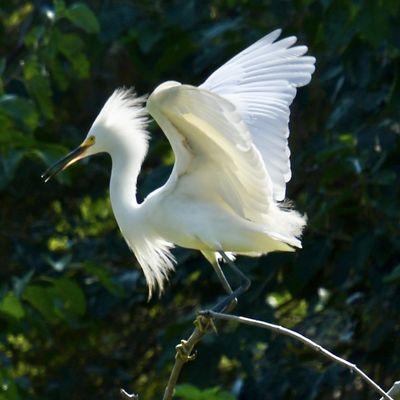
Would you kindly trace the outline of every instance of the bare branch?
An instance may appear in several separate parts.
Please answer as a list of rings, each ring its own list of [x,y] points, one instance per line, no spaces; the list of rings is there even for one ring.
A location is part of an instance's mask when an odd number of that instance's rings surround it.
[[[396,381],[393,385],[392,388],[386,393],[389,395],[395,400],[400,400],[400,381]],[[383,400],[383,396],[382,398],[379,400]]]
[[[213,322],[214,319],[219,320],[231,321],[262,328],[293,338],[301,342],[315,351],[322,354],[331,360],[346,367],[361,377],[365,382],[382,396],[380,400],[400,400],[400,381],[395,382],[391,389],[387,393],[376,383],[354,364],[334,354],[315,342],[299,333],[284,327],[278,325],[244,317],[207,310],[201,312],[194,322],[195,328],[187,341],[182,339],[180,344],[176,346],[175,362],[172,370],[164,393],[163,400],[172,400],[175,388],[184,365],[195,358],[194,348],[198,342],[202,339],[205,334],[212,330],[217,331]],[[130,394],[121,388],[120,392],[123,400],[138,400],[139,396],[136,394]]]
[[[211,330],[215,330],[215,328],[212,319],[199,315],[194,322],[195,328],[188,340],[182,340],[180,344],[176,346],[175,362],[172,370],[164,393],[163,400],[171,400],[173,396],[175,387],[181,372],[183,365],[189,361],[193,360],[196,355],[192,353],[195,346],[202,338],[205,334]]]
[[[263,328],[295,339],[301,342],[315,351],[320,353],[332,360],[346,367],[361,377],[365,382],[382,396],[382,399],[390,400],[394,400],[390,394],[394,394],[398,390],[400,393],[400,383],[396,382],[392,388],[393,392],[389,394],[387,393],[377,384],[361,370],[356,365],[349,362],[344,359],[337,356],[320,345],[300,334],[287,328],[274,324],[239,316],[228,314],[219,313],[212,311],[205,311],[200,313],[200,315],[220,320],[233,321],[252,326]]]

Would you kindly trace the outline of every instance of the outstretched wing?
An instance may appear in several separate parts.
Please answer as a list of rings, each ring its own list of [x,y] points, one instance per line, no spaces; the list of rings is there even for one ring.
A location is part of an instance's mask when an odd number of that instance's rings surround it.
[[[231,102],[250,132],[251,139],[261,154],[272,183],[273,196],[275,200],[279,201],[285,198],[286,183],[291,179],[290,158],[290,151],[288,145],[289,130],[288,125],[290,113],[289,107],[296,94],[296,88],[308,84],[314,71],[315,57],[303,56],[308,50],[306,46],[299,46],[291,47],[297,41],[296,37],[289,37],[275,42],[282,31],[277,29],[237,55],[212,74],[200,87],[220,95]]]
[[[199,199],[208,199],[230,209],[245,219],[262,223],[273,200],[271,182],[259,152],[255,147],[249,132],[241,117],[232,104],[218,95],[202,89],[187,85],[182,85],[176,82],[166,82],[158,87],[149,98],[147,105],[148,110],[158,123],[168,138],[175,154],[175,164],[170,177],[163,190],[174,191]]]

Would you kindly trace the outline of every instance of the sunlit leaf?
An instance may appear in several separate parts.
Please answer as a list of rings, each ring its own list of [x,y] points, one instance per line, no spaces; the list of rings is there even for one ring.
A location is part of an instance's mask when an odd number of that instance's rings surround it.
[[[13,28],[18,25],[32,12],[34,8],[32,3],[27,1],[27,2],[20,3],[19,7],[15,9],[14,10],[8,17],[4,19],[4,23],[7,28]]]
[[[177,396],[183,400],[234,400],[235,397],[231,394],[218,388],[200,389],[190,384],[181,384],[176,387],[175,394]]]
[[[22,305],[20,301],[15,295],[13,292],[9,292],[1,299],[0,304],[0,312],[4,314],[8,315],[17,319],[21,319],[25,316],[25,312]]]

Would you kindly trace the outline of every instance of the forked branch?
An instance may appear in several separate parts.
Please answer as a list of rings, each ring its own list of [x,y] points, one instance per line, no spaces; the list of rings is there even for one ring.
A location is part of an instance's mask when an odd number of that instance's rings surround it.
[[[212,330],[216,330],[212,319],[201,315],[199,315],[194,322],[195,328],[187,340],[181,340],[181,343],[176,346],[175,361],[164,393],[163,400],[171,400],[173,397],[175,388],[184,364],[194,359],[196,355],[193,351],[196,345],[206,333]],[[138,395],[134,394],[130,394],[121,388],[120,393],[123,400],[138,400]]]
[[[201,312],[194,322],[195,328],[188,340],[182,340],[180,344],[176,347],[175,361],[164,393],[163,400],[172,400],[177,382],[183,367],[185,363],[195,358],[194,348],[207,332],[214,330],[215,332],[214,320],[220,320],[231,321],[265,329],[290,337],[299,341],[308,347],[335,362],[347,368],[358,375],[372,388],[383,397],[379,400],[400,400],[400,381],[395,382],[390,390],[386,392],[366,374],[354,364],[336,355],[310,339],[294,331],[275,324],[230,314],[220,313],[209,310]],[[133,394],[131,395],[121,389],[121,395],[124,400],[132,399],[137,400],[138,396]]]

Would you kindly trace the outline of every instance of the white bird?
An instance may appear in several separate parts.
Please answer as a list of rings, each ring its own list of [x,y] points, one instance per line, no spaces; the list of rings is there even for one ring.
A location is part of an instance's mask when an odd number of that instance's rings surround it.
[[[308,51],[307,46],[295,46],[296,36],[277,40],[282,30],[275,30],[233,58],[213,73],[204,83],[197,87],[172,81],[159,85],[149,97],[145,109],[143,97],[139,97],[131,90],[117,89],[106,102],[81,145],[46,171],[42,176],[46,181],[81,158],[101,152],[110,154],[112,161],[110,192],[112,208],[121,232],[142,268],[151,294],[157,286],[161,293],[169,272],[173,270],[175,261],[170,249],[175,245],[199,250],[214,267],[226,290],[233,295],[218,263],[221,256],[231,264],[234,255],[258,256],[274,251],[293,251],[301,246],[300,237],[306,222],[305,217],[284,205],[286,183],[291,179],[290,154],[288,145],[290,105],[296,94],[296,88],[308,84],[314,71],[315,58],[303,55]],[[138,203],[136,197],[137,178],[148,149],[147,112],[153,117],[167,136],[175,155],[175,163],[170,177],[164,185],[147,196],[142,203]]]

